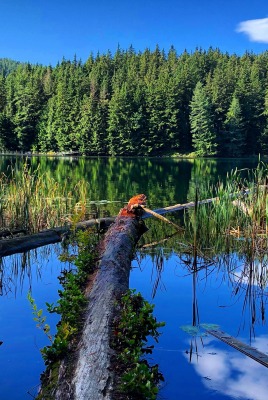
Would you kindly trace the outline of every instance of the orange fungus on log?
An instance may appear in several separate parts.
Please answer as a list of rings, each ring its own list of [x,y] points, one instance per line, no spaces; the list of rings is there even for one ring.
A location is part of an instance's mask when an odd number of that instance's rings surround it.
[[[128,203],[124,208],[120,210],[119,215],[120,216],[130,217],[134,218],[135,217],[140,214],[139,213],[138,211],[141,207],[139,206],[145,206],[146,204],[146,197],[144,194],[140,194],[131,198]]]

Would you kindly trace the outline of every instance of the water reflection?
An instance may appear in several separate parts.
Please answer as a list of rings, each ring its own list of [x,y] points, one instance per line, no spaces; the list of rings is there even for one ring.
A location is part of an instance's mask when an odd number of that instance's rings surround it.
[[[222,264],[222,260],[217,258],[213,260],[206,259],[199,261],[195,254],[192,258],[192,264],[188,258],[187,262],[180,254],[179,258],[186,266],[187,271],[190,271],[192,275],[192,302],[193,306],[192,317],[192,326],[197,326],[200,322],[200,318],[198,308],[197,288],[198,280],[202,280],[206,284],[209,279],[215,280],[212,275],[216,276],[219,284],[226,284],[230,286],[229,298],[219,304],[219,307],[230,309],[234,303],[240,304],[241,310],[241,315],[239,319],[240,323],[237,327],[236,336],[242,330],[248,327],[249,337],[249,343],[255,335],[255,325],[265,325],[265,316],[267,301],[267,275],[268,269],[267,265],[255,261],[248,264],[243,257],[239,257],[234,253],[228,255],[228,263]]]
[[[247,311],[248,323],[250,327],[250,340],[255,334],[255,324],[265,324],[266,320],[266,307],[268,298],[267,295],[267,278],[268,268],[267,263],[264,264],[256,260],[248,264],[243,262],[238,264],[237,268],[231,271],[229,275],[229,278],[233,286],[233,297],[240,297],[243,304],[243,314]]]
[[[45,279],[44,269],[49,268],[51,269],[51,273],[53,273],[53,265],[49,264],[51,260],[54,260],[62,251],[61,245],[56,246],[45,246],[37,250],[35,249],[29,252],[17,254],[7,257],[0,258],[0,296],[5,296],[10,295],[16,297],[17,293],[22,293],[26,287],[32,291],[32,282],[41,282]]]
[[[161,392],[161,396],[166,399],[191,398],[198,396],[198,400],[206,400],[211,397],[219,399],[232,398],[262,400],[267,397],[268,371],[265,367],[211,336],[201,336],[206,331],[201,328],[202,324],[216,324],[224,331],[255,347],[264,353],[268,353],[267,338],[267,326],[262,318],[262,307],[266,307],[267,291],[267,271],[262,268],[253,274],[237,254],[229,254],[228,268],[222,264],[220,258],[210,259],[194,253],[191,247],[178,255],[166,242],[167,250],[154,248],[151,255],[148,255],[149,248],[145,248],[147,255],[140,255],[142,275],[135,268],[131,276],[131,286],[137,288],[149,299],[153,297],[157,319],[166,321],[166,326],[159,343],[154,352],[154,362],[158,362],[164,369],[166,383]],[[191,336],[178,327],[183,326],[196,327]],[[253,309],[257,318],[251,318]]]
[[[150,254],[154,267],[151,274],[153,298],[155,296],[160,284],[162,289],[165,285],[163,277],[163,272],[166,267],[166,262],[170,259],[175,262],[176,268],[176,275],[181,278],[190,275],[192,282],[191,286],[192,294],[192,317],[191,326],[197,326],[200,322],[199,308],[197,295],[198,291],[198,285],[202,285],[207,288],[212,282],[219,287],[222,285],[228,285],[229,295],[223,299],[218,301],[218,307],[229,309],[236,304],[241,305],[241,312],[238,320],[237,331],[233,334],[237,335],[247,327],[249,334],[249,341],[255,336],[255,325],[266,324],[266,309],[268,298],[268,269],[267,256],[256,258],[248,258],[247,254],[238,254],[237,252],[221,253],[216,252],[213,245],[213,252],[209,246],[200,250],[195,243],[191,244],[186,241],[181,232],[160,239],[158,234],[159,240],[142,245],[140,249],[146,254]],[[220,237],[223,247],[226,242]],[[158,230],[152,222],[153,229]],[[219,247],[215,247],[219,252]]]
[[[40,251],[32,251],[26,255],[19,255],[3,258],[1,265],[2,287],[2,295],[0,299],[0,339],[3,343],[0,347],[0,381],[1,391],[0,398],[4,400],[8,399],[15,400],[26,400],[33,397],[37,393],[41,374],[44,369],[44,363],[39,349],[48,344],[47,339],[42,331],[36,328],[36,324],[33,320],[32,310],[27,299],[27,293],[29,289],[39,308],[46,310],[46,302],[55,303],[58,299],[59,282],[57,278],[63,268],[69,267],[58,260],[58,255],[61,250],[59,245],[47,246]],[[59,316],[55,314],[48,314],[44,311],[48,318],[48,322],[51,327],[51,331],[54,335]]]
[[[204,341],[204,349],[199,352],[199,359],[193,359],[192,363],[196,372],[201,378],[204,386],[213,392],[223,394],[229,397],[241,399],[263,400],[267,399],[268,386],[267,373],[264,373],[265,367],[259,364],[237,352],[228,349],[220,348],[213,339],[206,338]],[[263,351],[267,351],[267,347],[268,335],[262,335],[254,340],[254,346]]]
[[[82,157],[78,158],[34,157],[27,158],[7,156],[0,156],[0,171],[8,175],[11,168],[20,169],[25,161],[34,169],[39,168],[41,174],[46,173],[50,178],[54,178],[59,184],[64,186],[68,182],[71,188],[83,178],[89,185],[87,196],[90,201],[107,200],[125,202],[135,194],[144,192],[147,196],[150,208],[162,207],[183,202],[193,200],[196,181],[200,185],[205,185],[209,182],[214,184],[221,176],[223,180],[227,172],[236,167],[245,166],[245,160],[216,160],[211,159],[205,160],[188,160],[161,158],[86,158]],[[116,215],[118,210],[118,203],[102,206],[112,215]],[[254,167],[257,163],[256,159],[252,161],[247,160],[246,165]]]
[[[183,241],[181,236],[176,235],[166,240],[171,235],[170,226],[152,220],[145,223],[151,228],[140,243],[158,242],[160,248],[153,251],[148,248],[146,254],[140,253],[140,268],[134,269],[131,278],[131,286],[142,292],[146,298],[156,304],[155,313],[158,321],[166,321],[164,332],[154,356],[165,376],[167,384],[160,396],[170,400],[181,398],[195,398],[207,400],[211,393],[204,390],[203,379],[204,373],[198,374],[196,368],[200,367],[202,357],[193,357],[190,365],[185,350],[185,342],[187,335],[178,328],[182,325],[197,325],[201,322],[217,323],[229,333],[236,335],[239,328],[243,306],[243,297],[246,274],[234,276],[235,261],[227,258],[223,261],[223,245],[220,238],[214,245],[218,250],[217,254],[225,266],[207,265],[211,257],[205,262],[204,255],[199,254],[194,267],[193,262],[193,251],[188,242]],[[41,173],[47,173],[61,185],[68,183],[73,188],[82,178],[88,182],[88,191],[86,195],[91,212],[100,216],[116,215],[120,207],[135,193],[145,193],[148,198],[148,207],[155,208],[194,200],[196,182],[205,186],[208,182],[212,183],[235,167],[245,166],[245,161],[231,160],[184,160],[133,158],[103,158],[89,159],[32,157],[26,161],[35,168],[39,167]],[[0,340],[4,343],[0,346],[1,390],[1,399],[23,400],[29,398],[27,391],[38,384],[40,374],[44,368],[39,349],[48,343],[42,332],[37,330],[26,298],[27,292],[30,288],[39,308],[45,308],[45,302],[53,303],[57,302],[59,285],[57,277],[64,266],[58,261],[56,253],[47,247],[44,253],[37,251],[31,252],[30,256],[7,258],[0,265],[0,319],[1,323]],[[13,167],[20,169],[23,161],[21,158],[0,157],[0,171],[6,173]],[[214,353],[214,342],[205,344],[204,349],[197,339],[195,352]],[[254,322],[257,340],[264,329],[256,318]],[[182,212],[168,217],[178,224],[182,221]],[[260,297],[256,295],[254,300],[257,311]],[[259,378],[264,376],[265,367],[260,367]],[[240,330],[248,341],[244,325]],[[50,326],[57,316],[50,315]],[[263,287],[263,303],[267,293]],[[152,269],[153,262],[157,265],[157,269]],[[248,312],[248,302],[243,312]],[[235,296],[237,285],[240,289]]]

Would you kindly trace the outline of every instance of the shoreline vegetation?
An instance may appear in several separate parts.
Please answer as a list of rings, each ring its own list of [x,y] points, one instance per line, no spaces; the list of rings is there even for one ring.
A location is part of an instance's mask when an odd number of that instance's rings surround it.
[[[154,50],[147,49],[137,53],[132,46],[126,50],[119,49],[114,53],[92,55],[83,63],[75,57],[72,61],[64,59],[54,67],[15,62],[7,59],[0,59],[0,150],[49,153],[62,153],[77,152],[84,155],[113,156],[157,156],[194,153],[198,156],[214,156],[239,157],[254,154],[268,155],[268,51],[259,54],[247,53],[243,55],[229,54],[213,48],[206,50],[199,48],[191,53],[185,52],[178,54],[173,46],[166,53],[157,46]]]
[[[76,151],[72,152],[71,151],[67,152],[49,152],[45,153],[41,152],[33,152],[27,151],[29,152],[17,151],[0,151],[0,156],[9,156],[30,158],[31,157],[73,157],[77,158],[81,157],[92,158],[98,157],[105,158],[113,157],[108,155],[100,155],[96,154],[86,155],[82,153]],[[144,155],[145,158],[162,158],[195,159],[236,159],[239,157],[234,156],[230,157],[218,156],[213,155],[209,156],[200,156],[194,152],[188,153],[170,153],[154,156],[156,155]],[[260,159],[266,160],[268,159],[268,155],[255,154],[249,155],[240,156],[239,159],[256,159],[256,160]],[[133,155],[123,155],[119,156],[114,157],[127,158],[133,158]],[[139,157],[143,157],[141,154]]]

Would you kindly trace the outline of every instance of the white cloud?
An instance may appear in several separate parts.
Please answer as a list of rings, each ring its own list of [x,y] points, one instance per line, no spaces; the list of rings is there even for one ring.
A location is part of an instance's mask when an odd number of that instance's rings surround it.
[[[250,40],[256,42],[268,43],[268,18],[262,18],[264,19],[259,19],[244,21],[239,24],[236,30],[237,32],[241,32],[246,34],[247,35],[248,35]]]
[[[237,351],[232,350],[228,352],[228,347],[221,349],[217,347],[217,341],[209,336],[205,341],[203,350],[198,351],[199,356],[198,360],[193,357],[192,362],[194,368],[196,372],[202,379],[203,384],[211,391],[229,396],[233,399],[267,400],[268,384],[266,368],[262,365]],[[259,337],[251,345],[257,347],[259,351],[267,352],[267,334]],[[188,355],[184,354],[184,357],[188,359]]]

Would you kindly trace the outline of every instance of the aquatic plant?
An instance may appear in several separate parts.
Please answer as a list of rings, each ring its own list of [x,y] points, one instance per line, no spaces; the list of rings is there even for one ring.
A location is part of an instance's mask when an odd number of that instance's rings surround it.
[[[73,211],[80,212],[81,217],[85,216],[87,211],[87,203],[88,183],[84,180],[77,181],[72,187],[68,180],[60,184],[47,173],[41,173],[39,167],[35,169],[30,166],[25,162],[22,169],[15,166],[10,169],[8,174],[1,173],[0,178],[0,229],[7,228],[11,230],[15,228],[23,228],[29,233],[37,232],[42,229],[48,228],[63,224],[70,221]]]
[[[234,170],[227,177],[226,184],[218,183],[215,187],[211,187],[206,191],[202,191],[202,187],[196,187],[195,209],[187,210],[184,215],[185,227],[186,227],[184,236],[180,238],[180,258],[194,278],[198,271],[212,265],[216,268],[222,267],[228,275],[228,279],[233,286],[233,296],[243,296],[243,311],[249,309],[249,316],[250,336],[254,336],[254,325],[256,321],[265,322],[265,300],[266,296],[268,261],[267,255],[268,251],[268,188],[267,184],[268,168],[266,164],[259,163],[258,168],[251,170]],[[200,204],[199,199],[213,197],[213,201],[209,204]],[[256,299],[258,299],[259,307],[256,307]],[[194,298],[192,303],[196,306]]]
[[[210,323],[201,323],[197,325],[186,325],[180,326],[181,331],[182,330],[191,336],[196,336],[198,337],[207,336],[206,330],[215,330],[220,328],[219,325]]]
[[[186,210],[184,215],[185,233],[184,239],[189,243],[193,243],[196,239],[196,246],[207,254],[225,254],[232,251],[236,251],[240,254],[245,254],[250,258],[257,256],[256,255],[265,254],[268,244],[267,237],[268,227],[267,223],[268,201],[268,193],[267,178],[268,172],[267,165],[263,163],[259,163],[258,167],[253,170],[234,170],[227,177],[226,183],[219,182],[216,186],[196,187],[196,208]],[[200,204],[199,201],[206,198],[214,198],[210,204]]]
[[[65,252],[58,258],[64,262],[71,261],[75,267],[71,270],[64,269],[59,277],[59,280],[62,286],[62,290],[58,290],[59,296],[60,297],[56,304],[50,303],[46,303],[48,313],[56,313],[60,315],[61,319],[57,326],[57,331],[54,337],[50,332],[50,327],[46,322],[47,318],[44,314],[42,309],[38,310],[37,305],[29,292],[28,299],[32,308],[34,316],[34,320],[37,324],[38,328],[42,329],[50,341],[50,345],[44,347],[41,351],[45,364],[50,366],[54,363],[62,359],[67,353],[71,341],[80,330],[82,323],[82,318],[80,318],[86,304],[86,299],[84,293],[84,288],[90,274],[94,269],[96,237],[95,232],[91,229],[84,231],[78,231],[75,236],[75,242],[79,250],[78,255],[70,255]]]
[[[119,317],[114,321],[112,346],[116,349],[117,355],[115,363],[115,368],[119,374],[118,389],[115,394],[116,399],[126,399],[152,400],[156,399],[159,388],[160,381],[163,381],[163,377],[158,368],[158,365],[151,366],[143,355],[152,353],[153,346],[146,346],[148,336],[150,336],[157,342],[160,335],[158,329],[166,324],[157,321],[153,314],[154,306],[146,301],[141,295],[133,290],[128,290],[121,298],[118,304],[120,311]]]

